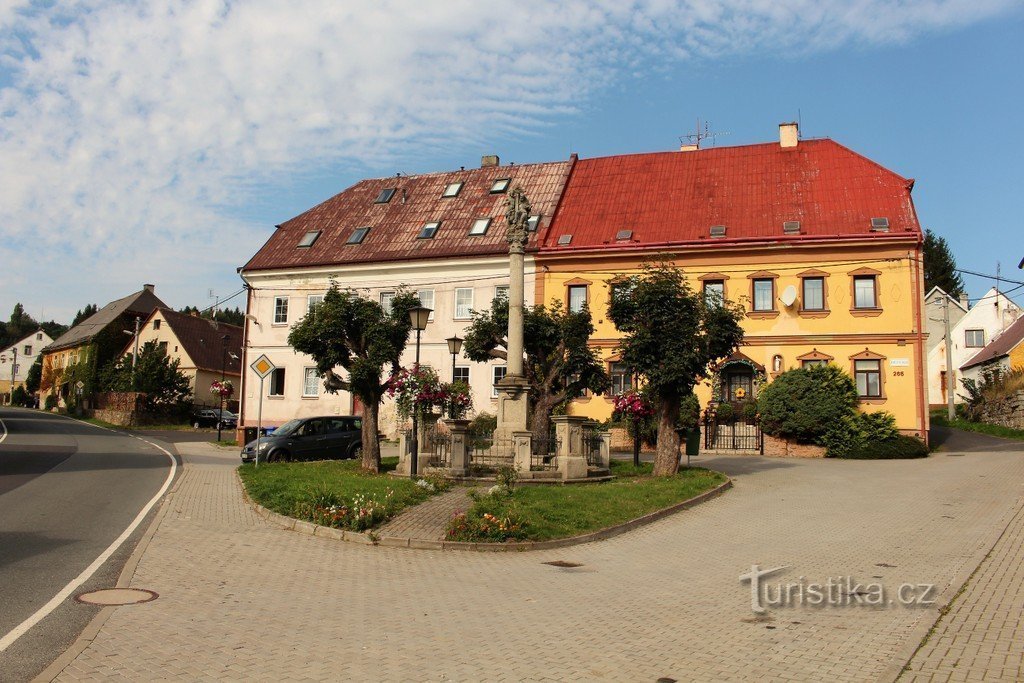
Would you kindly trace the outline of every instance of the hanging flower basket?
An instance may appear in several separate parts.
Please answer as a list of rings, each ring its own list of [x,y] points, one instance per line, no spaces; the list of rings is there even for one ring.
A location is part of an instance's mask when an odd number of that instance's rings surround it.
[[[629,419],[641,419],[654,414],[654,407],[644,396],[635,390],[630,390],[618,395],[613,398],[613,404],[614,410],[624,418]]]
[[[228,380],[223,381],[215,380],[211,383],[210,390],[211,394],[219,398],[228,399],[233,395],[234,391],[232,383]]]

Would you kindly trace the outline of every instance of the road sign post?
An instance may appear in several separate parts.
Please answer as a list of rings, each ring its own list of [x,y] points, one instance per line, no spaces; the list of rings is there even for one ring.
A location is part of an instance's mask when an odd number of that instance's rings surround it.
[[[262,431],[262,408],[264,393],[264,379],[277,368],[264,353],[255,361],[250,366],[260,379],[260,390],[258,404],[257,427],[257,438],[256,440],[254,466],[258,467],[259,462]]]

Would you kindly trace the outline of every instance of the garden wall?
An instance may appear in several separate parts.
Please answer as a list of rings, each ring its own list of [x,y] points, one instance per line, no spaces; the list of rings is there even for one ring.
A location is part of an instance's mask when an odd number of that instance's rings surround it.
[[[825,448],[820,446],[809,444],[800,444],[792,440],[772,436],[764,434],[764,455],[770,457],[825,458]]]
[[[106,392],[95,395],[95,409],[87,411],[91,417],[113,424],[121,426],[129,426],[138,424],[145,419],[142,410],[143,400],[146,394],[138,392]]]
[[[999,400],[988,403],[982,407],[981,412],[982,422],[1014,429],[1024,429],[1024,390]]]
[[[627,429],[619,427],[610,427],[611,441],[610,450],[620,452],[633,452],[633,439],[631,438]],[[641,444],[641,452],[653,452],[654,448],[645,444]]]

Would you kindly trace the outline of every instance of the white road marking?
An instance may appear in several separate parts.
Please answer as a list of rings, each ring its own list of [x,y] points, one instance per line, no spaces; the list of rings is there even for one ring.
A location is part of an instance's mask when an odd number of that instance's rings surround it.
[[[0,445],[7,437],[7,429],[2,419],[0,419],[0,426],[3,430],[3,432],[0,436]]]
[[[0,639],[0,653],[5,650],[55,609],[94,574],[132,534],[153,507],[167,491],[176,473],[177,465],[175,458],[170,452],[156,444],[136,436],[131,436],[156,448],[167,456],[172,464],[165,482],[155,496],[148,502],[131,523],[111,545],[106,548],[92,563],[42,607]],[[6,437],[6,428],[4,428],[4,437]]]

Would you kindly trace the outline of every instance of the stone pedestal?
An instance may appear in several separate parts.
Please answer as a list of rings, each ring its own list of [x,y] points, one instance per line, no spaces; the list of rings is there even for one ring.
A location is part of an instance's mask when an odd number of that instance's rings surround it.
[[[528,472],[531,470],[532,454],[532,432],[523,430],[524,431],[515,431],[512,435],[514,467],[518,472]]]
[[[514,432],[527,431],[528,417],[528,401],[529,383],[525,378],[520,376],[508,375],[495,385],[498,391],[498,403],[497,426],[494,436],[495,443],[511,443]]]
[[[606,469],[610,469],[611,431],[605,431],[600,433],[601,440],[600,451],[600,466]]]
[[[578,416],[561,415],[550,418],[555,425],[556,438],[558,443],[554,462],[563,479],[579,479],[587,477],[588,469],[584,448],[583,424],[588,420],[584,417]]]
[[[418,440],[417,476],[421,476],[428,465],[432,452],[433,446],[430,440],[430,435],[433,431],[440,417],[439,415],[429,413],[421,416],[417,434]],[[402,429],[399,433],[399,462],[395,472],[400,475],[410,476],[410,457],[411,446],[410,442],[411,432]]]
[[[462,420],[445,419],[444,423],[450,432],[450,476],[461,477],[468,475],[469,467],[468,430],[469,420]]]

